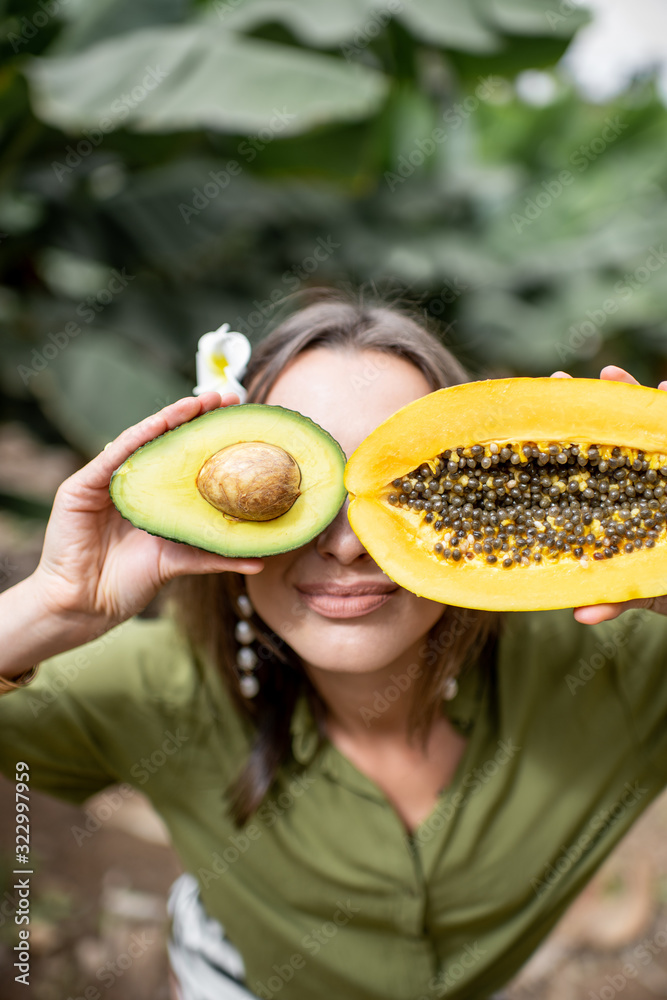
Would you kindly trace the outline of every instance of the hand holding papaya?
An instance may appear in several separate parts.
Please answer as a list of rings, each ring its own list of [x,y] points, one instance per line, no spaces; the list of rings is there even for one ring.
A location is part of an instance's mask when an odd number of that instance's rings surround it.
[[[597,624],[604,621],[614,619],[627,610],[634,608],[641,608],[654,610],[667,615],[667,596],[636,599],[618,603],[600,604],[575,608],[574,615],[576,620],[585,624]],[[600,378],[604,380],[623,382],[636,385],[640,384],[633,376],[618,366],[610,365],[601,369]],[[550,377],[561,378],[572,378],[569,374],[558,370]],[[667,381],[663,381],[658,386],[659,390],[667,391]]]

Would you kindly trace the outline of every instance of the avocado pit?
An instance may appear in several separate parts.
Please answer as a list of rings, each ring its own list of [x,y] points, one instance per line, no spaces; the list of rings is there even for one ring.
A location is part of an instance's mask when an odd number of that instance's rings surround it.
[[[259,441],[234,443],[218,451],[207,460],[199,471],[196,482],[199,492],[208,503],[229,517],[249,521],[269,521],[281,516],[290,510],[300,494],[301,472],[296,460],[287,452],[278,446]]]

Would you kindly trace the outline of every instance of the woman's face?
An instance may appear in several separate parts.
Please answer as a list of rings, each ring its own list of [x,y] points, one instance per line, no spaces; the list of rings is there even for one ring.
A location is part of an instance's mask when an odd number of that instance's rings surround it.
[[[443,605],[416,596],[392,583],[371,558],[349,526],[346,503],[334,520],[317,538],[297,550],[266,558],[263,572],[246,577],[247,592],[255,609],[268,626],[291,646],[307,665],[334,671],[368,672],[413,658],[422,638],[442,615]],[[374,351],[356,351],[316,348],[301,354],[281,373],[265,402],[289,407],[313,419],[338,441],[348,458],[363,439],[379,424],[401,407],[432,390],[422,373],[410,363],[398,357]]]

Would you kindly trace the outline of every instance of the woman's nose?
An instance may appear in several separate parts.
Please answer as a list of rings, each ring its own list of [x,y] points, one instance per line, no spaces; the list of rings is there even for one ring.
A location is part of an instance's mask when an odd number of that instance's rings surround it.
[[[316,543],[316,548],[319,554],[325,558],[334,558],[343,565],[349,565],[362,558],[370,561],[370,557],[362,544],[351,528],[348,518],[349,499],[346,499],[345,503],[335,518],[317,538]]]

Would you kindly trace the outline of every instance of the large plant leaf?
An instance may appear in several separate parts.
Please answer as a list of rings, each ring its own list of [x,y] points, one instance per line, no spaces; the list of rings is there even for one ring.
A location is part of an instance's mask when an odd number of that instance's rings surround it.
[[[588,22],[590,18],[587,11],[570,3],[562,3],[552,0],[477,0],[478,7],[490,22],[502,30],[514,35],[554,35],[558,37],[571,37],[577,29]]]
[[[75,9],[68,4],[59,4],[59,14],[69,20],[50,50],[51,55],[77,52],[108,38],[148,27],[181,22],[186,18],[190,4],[187,0],[95,0],[78,0]]]
[[[36,59],[26,68],[35,112],[46,122],[66,130],[104,128],[108,131],[121,125],[141,131],[153,132],[207,128],[240,133],[267,127],[276,135],[298,134],[325,122],[364,117],[378,108],[387,87],[382,74],[358,64],[348,65],[344,60],[260,40],[235,35],[207,24],[141,30],[104,41],[74,56]]]
[[[330,47],[353,41],[354,34],[359,33],[358,43],[363,45],[377,35],[376,27],[382,28],[393,15],[385,0],[337,0],[336,4],[327,0],[230,0],[215,0],[206,16],[212,22],[223,23],[227,30],[247,32],[267,23],[278,22],[284,25],[302,42],[316,46]]]
[[[461,49],[477,53],[492,52],[500,48],[500,40],[493,30],[487,26],[468,0],[410,0],[401,6],[399,17],[417,37],[429,43],[452,49]]]
[[[49,366],[30,382],[30,389],[39,399],[43,410],[69,442],[83,453],[94,454],[124,429],[179,398],[190,393],[192,388],[182,379],[160,366],[151,355],[134,348],[115,333],[90,331],[81,339],[73,341]]]

